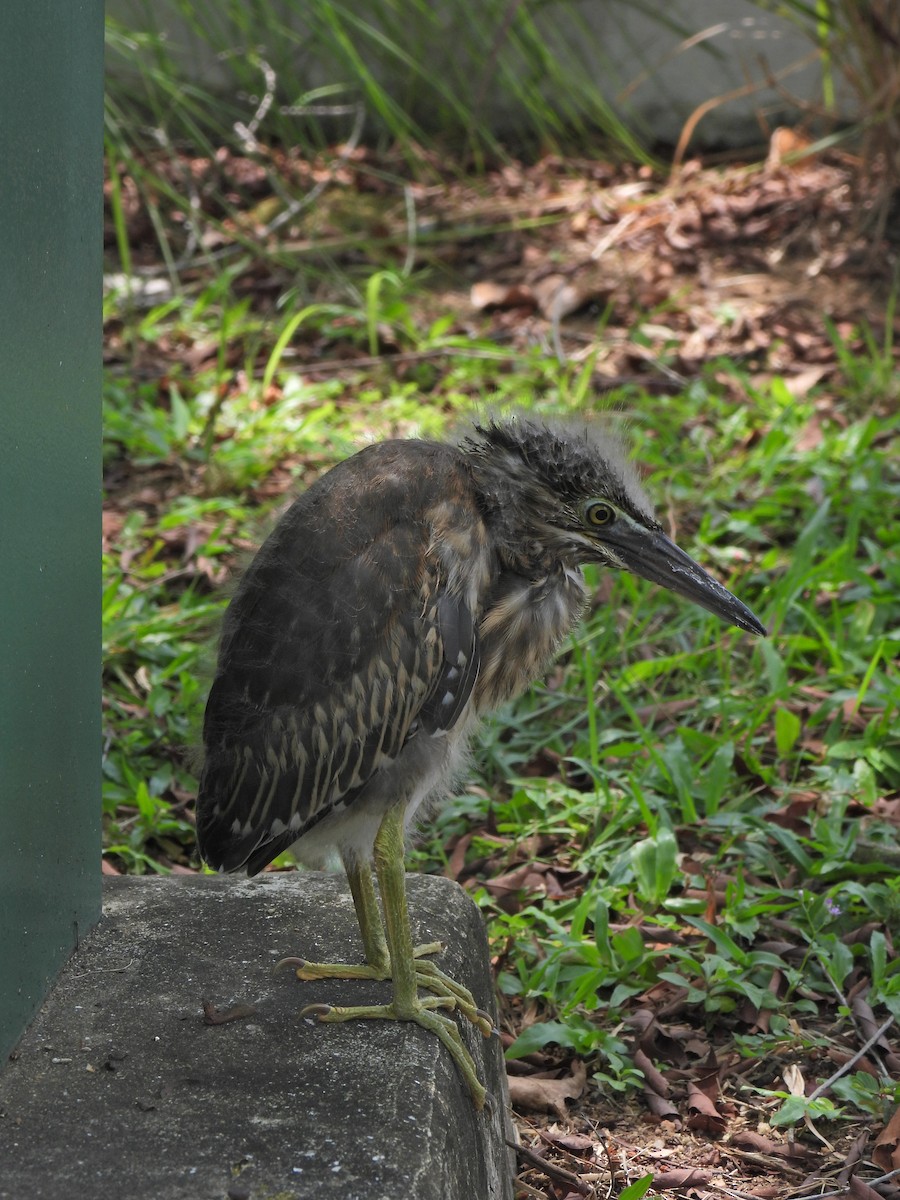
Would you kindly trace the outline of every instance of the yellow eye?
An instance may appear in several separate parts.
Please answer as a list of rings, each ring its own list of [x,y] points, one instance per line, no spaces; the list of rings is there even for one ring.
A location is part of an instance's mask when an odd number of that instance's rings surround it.
[[[588,504],[585,510],[585,516],[586,524],[593,527],[602,527],[611,525],[616,520],[616,510],[606,502],[596,501]]]

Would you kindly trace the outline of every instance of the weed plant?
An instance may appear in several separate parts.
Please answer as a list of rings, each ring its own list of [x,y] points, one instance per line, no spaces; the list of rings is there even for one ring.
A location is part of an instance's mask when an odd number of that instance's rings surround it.
[[[440,351],[442,368],[427,380],[399,380],[376,356],[372,370],[310,384],[293,370],[287,352],[298,315],[265,322],[221,287],[147,311],[128,334],[142,355],[167,339],[210,345],[206,365],[194,372],[170,370],[163,404],[159,384],[111,370],[106,389],[106,460],[114,525],[105,567],[106,692],[105,829],[107,855],[120,869],[164,871],[195,863],[190,812],[195,780],[182,749],[196,739],[216,622],[225,602],[217,584],[258,541],[287,494],[370,438],[390,433],[435,435],[477,405],[524,403],[543,413],[609,410],[626,426],[649,491],[676,538],[766,620],[771,638],[755,642],[674,597],[629,576],[593,574],[593,609],[543,684],[484,726],[468,785],[445,805],[413,856],[416,868],[441,871],[461,836],[471,837],[460,872],[485,912],[500,965],[499,985],[514,1013],[532,1005],[537,1014],[510,1049],[514,1057],[555,1043],[589,1057],[598,1082],[621,1091],[640,1084],[620,1024],[640,995],[665,987],[702,1011],[711,1029],[732,1025],[745,1004],[769,1015],[764,1028],[736,1035],[746,1056],[782,1055],[823,1038],[834,1010],[853,1020],[850,990],[866,977],[871,1009],[900,1016],[900,965],[890,949],[900,930],[897,829],[884,821],[900,790],[900,545],[896,415],[885,415],[891,347],[869,341],[862,359],[838,340],[844,392],[796,400],[777,377],[761,386],[730,363],[717,363],[676,395],[651,397],[634,388],[598,398],[590,394],[590,366],[563,368],[537,351],[517,356],[495,343],[458,338],[447,320],[419,324],[415,282],[398,287],[371,284],[359,310],[318,304],[301,314],[306,336],[327,342],[356,335],[361,352],[379,348],[372,331],[390,324],[414,351]],[[491,881],[528,858],[572,882],[555,898],[532,890],[503,896]],[[879,1111],[894,1097],[867,1075],[839,1091],[850,1111]],[[797,1119],[797,1098],[784,1097],[779,1119]],[[835,1116],[817,1100],[804,1114]]]

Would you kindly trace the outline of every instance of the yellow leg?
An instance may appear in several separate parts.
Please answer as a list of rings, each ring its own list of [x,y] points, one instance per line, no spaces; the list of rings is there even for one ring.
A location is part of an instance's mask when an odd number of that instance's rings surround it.
[[[412,1021],[433,1032],[450,1052],[479,1110],[483,1107],[486,1093],[453,1019],[436,1009],[457,1010],[488,1036],[494,1031],[489,1016],[478,1008],[470,991],[450,978],[433,964],[420,961],[422,955],[439,951],[440,943],[413,947],[406,895],[404,863],[404,807],[398,804],[385,815],[374,842],[374,858],[384,913],[382,926],[370,871],[367,865],[345,862],[368,961],[365,965],[308,963],[302,960],[285,959],[281,965],[296,965],[299,979],[340,978],[392,979],[394,997],[389,1004],[345,1007],[312,1004],[303,1010],[303,1015],[314,1015],[326,1023],[360,1019],[388,1019]],[[423,999],[418,996],[420,986],[433,994]]]
[[[342,860],[347,876],[361,933],[366,960],[374,968],[381,972],[380,978],[390,978],[391,968],[390,957],[371,872],[369,865],[352,856],[342,855]]]

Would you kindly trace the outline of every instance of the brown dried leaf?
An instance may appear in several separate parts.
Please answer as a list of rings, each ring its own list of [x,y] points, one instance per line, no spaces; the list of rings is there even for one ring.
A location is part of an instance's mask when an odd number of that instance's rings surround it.
[[[564,276],[557,274],[548,274],[534,283],[534,295],[542,314],[551,319],[559,319],[578,308],[577,295],[572,285]]]
[[[550,1078],[542,1076],[508,1076],[511,1103],[516,1109],[531,1111],[552,1111],[562,1120],[566,1119],[566,1100],[577,1099],[583,1094],[586,1082],[586,1069],[582,1061],[573,1060],[571,1074],[562,1078]]]
[[[882,797],[877,798],[873,806],[873,813],[883,820],[890,823],[900,826],[900,797],[895,798]]]
[[[636,1049],[633,1056],[634,1065],[644,1074],[645,1082],[645,1090],[652,1091],[663,1097],[669,1097],[669,1086],[661,1073],[641,1049]]]
[[[804,1077],[799,1067],[795,1064],[790,1064],[784,1068],[782,1075],[783,1079],[789,1091],[792,1096],[805,1096],[806,1092]]]
[[[858,1021],[861,1030],[867,1039],[873,1037],[882,1024],[876,1017],[864,994],[858,994],[852,997],[851,1005],[852,1010]],[[875,1044],[885,1050],[890,1052],[891,1046],[883,1033]]]
[[[645,1089],[644,1094],[647,1105],[651,1114],[660,1121],[670,1121],[677,1127],[681,1127],[680,1115],[675,1107],[668,1099],[649,1089]]]
[[[466,854],[474,836],[474,832],[467,832],[459,838],[450,856],[445,873],[448,878],[458,881],[465,866]]]
[[[864,1130],[849,1147],[846,1153],[846,1162],[838,1177],[838,1182],[844,1186],[850,1177],[854,1169],[862,1160],[872,1133],[868,1130]]]
[[[808,164],[805,156],[801,161],[799,155],[806,155],[813,143],[807,136],[787,127],[780,126],[772,131],[765,169],[772,171],[787,166],[796,171],[805,170]]]
[[[470,302],[478,312],[494,308],[504,308],[535,307],[535,295],[526,284],[505,284],[489,281],[482,281],[474,284],[470,291]]]
[[[872,1151],[872,1160],[884,1171],[900,1169],[900,1106],[894,1112],[886,1125],[876,1139]]]
[[[539,1131],[542,1140],[578,1157],[584,1158],[593,1156],[596,1148],[596,1143],[594,1139],[587,1135],[553,1126],[550,1129]]]
[[[659,1190],[682,1189],[703,1184],[707,1184],[712,1180],[714,1172],[706,1169],[690,1168],[678,1168],[653,1175],[653,1188]]]
[[[799,1142],[788,1143],[775,1141],[749,1130],[741,1130],[733,1133],[730,1138],[730,1143],[742,1150],[765,1154],[782,1159],[806,1161],[813,1155],[811,1149]]]
[[[484,882],[484,888],[500,902],[505,911],[514,911],[521,893],[542,893],[546,891],[545,876],[550,869],[549,864],[525,863],[508,872]],[[515,906],[510,909],[509,904]]]
[[[883,1200],[883,1195],[871,1187],[857,1175],[853,1175],[850,1179],[847,1186],[849,1194],[855,1200]]]
[[[803,399],[808,393],[829,371],[828,365],[816,365],[800,371],[784,380],[787,391],[796,399]],[[803,452],[818,448],[823,438],[823,432],[819,419],[814,415],[799,436],[796,445],[797,450]]]
[[[203,1018],[204,1024],[212,1026],[220,1025],[247,1018],[255,1015],[257,1010],[250,1004],[238,1004],[227,1010],[219,1010],[211,1002],[202,999]]]
[[[689,1114],[686,1126],[691,1130],[704,1132],[714,1136],[720,1135],[725,1131],[726,1122],[710,1099],[692,1083],[688,1089],[688,1108]]]

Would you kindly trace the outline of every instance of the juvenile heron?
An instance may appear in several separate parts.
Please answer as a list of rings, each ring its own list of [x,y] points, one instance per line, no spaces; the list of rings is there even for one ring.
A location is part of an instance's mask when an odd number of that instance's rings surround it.
[[[213,868],[256,874],[288,846],[309,865],[321,865],[337,852],[346,870],[365,950],[365,965],[293,962],[299,977],[392,979],[390,1004],[341,1008],[319,1005],[304,1009],[326,1022],[375,1017],[413,1021],[435,1033],[449,1050],[480,1109],[486,1094],[450,1012],[457,1011],[489,1036],[492,1022],[465,990],[426,958],[441,945],[413,946],[405,893],[404,836],[420,807],[447,792],[480,717],[532,685],[578,620],[587,601],[581,566],[591,563],[632,571],[756,635],[766,631],[754,614],[666,537],[632,469],[613,442],[519,418],[488,421],[458,445],[418,440],[390,441],[370,446],[332,469],[290,507],[246,572],[225,617],[218,664],[204,723],[205,760],[198,798],[197,830],[201,854]],[[373,860],[381,897],[382,921],[372,875]]]

